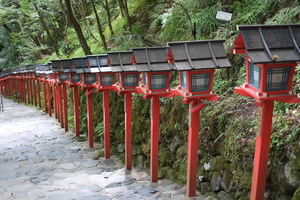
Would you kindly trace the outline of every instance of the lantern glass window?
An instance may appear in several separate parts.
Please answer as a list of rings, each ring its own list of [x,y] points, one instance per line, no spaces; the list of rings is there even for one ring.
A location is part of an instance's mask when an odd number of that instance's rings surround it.
[[[124,87],[135,87],[137,84],[137,79],[138,75],[136,74],[124,74]]]
[[[78,82],[80,81],[80,74],[72,74],[72,82],[75,82],[73,83]]]
[[[266,91],[273,91],[282,90],[286,90],[289,79],[290,71],[291,71],[291,67],[278,67],[274,68],[268,68],[267,71],[267,76]]]
[[[117,82],[121,83],[121,74],[119,72],[117,75]]]
[[[58,76],[60,77],[60,81],[67,81],[68,79],[68,74],[66,73],[62,73]]]
[[[143,73],[143,84],[147,87],[148,87],[147,74],[148,73]]]
[[[255,65],[251,63],[250,64],[250,81],[249,81],[252,86],[258,89],[260,89],[260,82],[261,72],[261,68],[256,65]]]
[[[187,89],[187,74],[184,72],[180,72],[181,80],[181,87],[185,89],[186,91]]]
[[[101,74],[102,81],[102,85],[113,85],[114,81],[114,75],[112,74],[103,74],[102,76]]]
[[[92,84],[96,82],[96,74],[86,74],[85,76],[86,84]]]
[[[166,89],[166,86],[167,74],[155,74],[151,75],[151,89]]]
[[[192,92],[207,91],[209,89],[211,73],[201,73],[197,74],[192,74]]]

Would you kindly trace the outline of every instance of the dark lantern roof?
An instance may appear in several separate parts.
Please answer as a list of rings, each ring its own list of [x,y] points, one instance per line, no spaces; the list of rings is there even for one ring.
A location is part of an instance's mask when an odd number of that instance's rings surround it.
[[[203,40],[201,41],[195,41],[173,42],[169,42],[168,44],[172,51],[175,67],[179,70],[195,70],[208,69],[221,68],[232,67],[227,58],[225,49],[223,44],[226,40]]]
[[[136,66],[134,65],[133,64],[133,52],[131,51],[121,51],[117,52],[108,52],[110,64],[112,67],[113,72],[134,72],[138,71]]]
[[[168,71],[173,70],[173,67],[171,63],[168,63],[168,56],[169,48],[167,47],[148,47],[144,48],[133,48],[132,50],[136,60],[136,65],[139,72],[147,72],[164,71]]]
[[[291,62],[295,62],[300,60],[300,24],[295,24],[293,25],[257,25],[241,26],[237,26],[237,28],[240,32],[234,43],[234,49],[235,53],[246,53],[250,59],[254,63],[270,63]]]

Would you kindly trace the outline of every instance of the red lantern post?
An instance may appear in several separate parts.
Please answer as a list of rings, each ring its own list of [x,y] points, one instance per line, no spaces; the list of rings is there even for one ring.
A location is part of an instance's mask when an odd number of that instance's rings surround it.
[[[199,112],[206,106],[201,100],[217,101],[219,98],[212,89],[214,73],[214,68],[226,68],[231,66],[226,57],[226,53],[223,44],[226,40],[209,40],[205,41],[181,42],[169,42],[170,50],[169,54],[172,59],[171,60],[179,72],[180,86],[173,90],[173,93],[183,97],[183,103],[190,103],[189,116],[188,153],[187,176],[187,185],[186,192],[187,196],[192,197],[196,195],[197,172],[198,164],[198,158],[199,124],[200,119]]]
[[[154,47],[152,48],[133,48],[132,50],[134,54],[136,65],[139,72],[143,73],[143,84],[138,87],[138,91],[144,94],[144,99],[151,99],[151,141],[150,164],[150,178],[151,182],[158,182],[158,163],[159,141],[160,112],[160,104],[159,97],[168,97],[170,98],[174,96],[171,91],[169,87],[170,77],[171,71],[173,68],[171,63],[168,63],[168,47]]]
[[[80,73],[83,73],[83,68],[75,65],[73,61],[70,67],[71,74],[70,72],[69,77],[69,81],[67,81],[67,82],[72,89],[73,87],[73,99],[74,105],[73,103],[74,118],[75,132],[75,136],[78,137],[80,136],[80,127],[79,108],[79,100],[78,87],[81,86],[80,81],[81,81],[80,77]]]
[[[118,73],[118,82],[114,85],[117,89],[119,95],[125,95],[124,101],[125,115],[125,170],[132,170],[132,93],[138,93],[137,89],[139,82],[139,73],[135,65],[132,64],[135,63],[133,57],[133,53],[130,51],[125,51],[121,52],[108,52],[109,58],[109,63],[111,66],[113,72]]]
[[[289,103],[299,103],[300,100],[293,92],[291,87],[297,60],[300,61],[299,41],[297,39],[300,34],[300,25],[264,25],[260,26],[238,26],[240,33],[235,41],[233,50],[235,54],[244,54],[246,62],[246,83],[241,86],[235,88],[236,93],[245,96],[255,98],[259,116],[255,150],[254,162],[250,200],[263,200],[266,185],[266,181],[268,158],[270,147],[270,141],[272,125],[272,117],[274,105],[274,101]]]
[[[98,92],[103,92],[103,112],[104,132],[104,155],[105,159],[110,159],[110,120],[109,91],[115,91],[115,87],[114,89],[113,85],[115,82],[115,73],[113,73],[111,67],[107,65],[108,57],[108,55],[104,54],[106,55],[98,55],[88,56],[89,66],[89,71],[87,71],[96,75],[96,79],[94,83],[92,84],[94,88],[96,88],[97,93]]]
[[[82,87],[82,90],[86,90],[87,109],[88,121],[88,136],[89,148],[94,148],[94,135],[93,116],[93,98],[92,100],[93,88],[92,83],[96,82],[96,78],[95,74],[89,75],[91,74],[85,73],[85,68],[88,68],[88,61],[87,57],[80,57],[78,58],[73,58],[73,64],[76,68],[76,72],[81,74],[81,81],[77,83]]]

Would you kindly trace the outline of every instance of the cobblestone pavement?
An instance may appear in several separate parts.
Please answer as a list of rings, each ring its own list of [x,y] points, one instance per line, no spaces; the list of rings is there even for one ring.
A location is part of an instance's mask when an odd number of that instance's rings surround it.
[[[99,151],[99,149],[89,149],[87,142],[79,142],[72,139],[74,134],[73,132],[66,133],[60,128],[59,124],[53,117],[49,117],[36,108],[30,107],[20,104],[8,99],[4,99],[4,112],[0,112],[0,199],[38,200],[105,200],[126,199],[130,200],[139,199],[191,199],[185,196],[185,187],[173,184],[170,180],[159,180],[158,185],[150,184],[149,177],[147,173],[136,170],[129,172],[124,170],[124,166],[116,156],[112,156],[111,160],[93,160]],[[198,195],[195,199],[203,200],[208,198]]]

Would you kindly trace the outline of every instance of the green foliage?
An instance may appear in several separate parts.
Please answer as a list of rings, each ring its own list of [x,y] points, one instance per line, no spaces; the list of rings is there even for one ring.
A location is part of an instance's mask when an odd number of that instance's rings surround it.
[[[280,10],[271,18],[266,21],[266,24],[287,24],[300,23],[300,6],[298,5],[299,6],[291,7],[284,8]]]
[[[207,1],[179,0],[154,1],[150,0],[128,1],[129,12],[133,23],[133,36],[129,31],[127,19],[120,14],[117,1],[109,0],[114,35],[110,36],[106,15],[101,5],[96,5],[108,44],[109,51],[129,50],[134,47],[151,46],[143,38],[147,37],[159,41],[172,41],[193,40],[192,32],[193,24],[196,24],[197,39],[227,39],[225,44],[227,48],[232,46],[237,34],[236,25],[253,24],[268,24],[299,23],[299,1],[279,0]],[[220,101],[216,102],[205,101],[206,106],[201,112],[201,122],[199,138],[199,174],[203,175],[208,182],[214,174],[228,173],[236,188],[232,193],[236,193],[239,199],[245,199],[250,191],[257,118],[256,114],[257,110],[253,99],[240,96],[235,93],[233,88],[245,82],[245,67],[242,55],[234,55],[230,52],[226,55],[233,66],[229,69],[216,70],[213,87],[215,92],[221,96]],[[1,24],[6,23],[12,31],[9,35],[4,27],[0,27],[0,43],[4,45],[0,57],[6,57],[5,62],[0,65],[5,68],[36,61],[47,62],[52,59],[75,57],[79,57],[84,55],[75,31],[66,21],[58,1],[39,0],[38,4],[46,22],[58,43],[60,55],[53,53],[49,37],[39,22],[31,1],[21,0],[21,8],[0,4]],[[182,98],[176,96],[172,99],[161,97],[160,124],[159,177],[171,179],[179,183],[185,184],[186,174],[189,105],[182,103]],[[277,163],[285,163],[288,152],[296,146],[300,139],[299,128],[299,104],[290,104],[275,102],[269,167],[276,168]],[[133,105],[132,136],[134,163],[140,155],[147,160],[142,162],[143,167],[150,167],[150,100],[144,100],[140,94],[133,94]],[[119,143],[124,143],[124,97],[110,92],[111,136],[112,150],[117,153],[116,149]],[[93,93],[95,140],[103,142],[103,126],[102,93]],[[86,99],[85,91],[80,91],[80,130],[83,135],[87,135],[87,122]],[[96,37],[100,40],[94,15],[91,11],[90,3],[86,4],[85,10],[89,27]],[[84,28],[84,34],[93,53],[98,54],[106,53],[100,44]],[[218,10],[227,11],[233,13],[233,20],[227,23],[218,21],[214,18]],[[298,65],[293,83],[293,89],[296,94],[300,94],[300,69]],[[177,72],[172,72],[171,87],[173,88],[179,84]],[[82,27],[86,27],[76,4],[73,8]],[[203,165],[209,162],[214,166],[212,170],[204,171]],[[73,122],[72,109],[69,109],[69,122]],[[41,41],[41,45],[37,45],[31,38],[37,38]],[[268,189],[272,192],[277,189],[270,185]],[[73,99],[69,93],[69,100]],[[124,153],[119,156],[124,158]],[[18,18],[14,17],[17,12]]]

